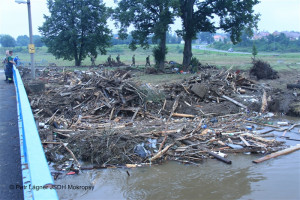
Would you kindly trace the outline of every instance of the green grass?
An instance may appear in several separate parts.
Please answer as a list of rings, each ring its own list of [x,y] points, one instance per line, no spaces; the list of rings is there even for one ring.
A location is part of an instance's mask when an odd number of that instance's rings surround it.
[[[193,49],[193,56],[199,59],[202,64],[215,65],[218,67],[224,67],[228,68],[232,66],[235,69],[249,69],[252,64],[251,54],[242,54],[222,52],[214,52],[206,50]],[[104,63],[107,59],[108,55],[111,55],[114,60],[119,53],[120,55],[121,61],[128,65],[132,64],[131,63],[132,55],[135,54],[136,60],[136,65],[144,66],[148,55],[151,55],[150,61],[153,66],[154,60],[151,49],[146,50],[139,48],[135,51],[130,50],[127,45],[117,45],[108,49],[107,55],[98,55],[96,61],[96,65]],[[295,69],[300,68],[300,53],[288,53],[284,54],[278,53],[268,53],[258,52],[257,58],[266,61],[276,70]],[[54,63],[58,66],[74,66],[74,61],[70,61],[61,59],[56,59],[52,54],[48,53],[46,46],[41,48],[36,48],[35,59],[36,64],[42,66],[47,66],[51,63]],[[169,44],[168,47],[168,53],[166,57],[166,61],[175,61],[182,64],[182,60],[183,44]],[[17,47],[15,49],[14,56],[18,55],[22,62],[30,62],[30,56],[27,52],[26,47],[21,48]],[[82,61],[82,65],[91,65],[90,57],[88,57]],[[0,48],[0,51],[4,57],[6,48]]]

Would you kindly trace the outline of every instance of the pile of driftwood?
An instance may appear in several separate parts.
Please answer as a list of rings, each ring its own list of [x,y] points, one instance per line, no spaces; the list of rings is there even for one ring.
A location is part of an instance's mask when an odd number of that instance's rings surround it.
[[[226,153],[237,152],[248,152],[263,153],[275,151],[282,147],[282,143],[278,142],[274,139],[266,138],[264,133],[258,134],[253,132],[253,127],[259,128],[260,122],[245,120],[252,117],[246,112],[247,106],[231,98],[233,94],[241,94],[260,89],[254,82],[244,77],[242,73],[238,71],[210,69],[181,83],[166,85],[163,92],[150,84],[140,85],[131,81],[129,72],[123,71],[83,71],[66,72],[48,71],[40,78],[46,83],[44,92],[40,94],[31,93],[29,97],[35,117],[38,122],[40,136],[43,143],[48,161],[56,163],[54,167],[58,170],[74,167],[85,169],[119,166],[135,167],[140,164],[150,164],[160,162],[164,160],[174,160],[184,163],[197,164],[210,157],[218,159],[230,165],[230,160],[226,158]],[[199,103],[207,104],[211,102],[221,104],[226,101],[239,108],[244,108],[238,112],[225,115],[220,115],[204,113]],[[85,167],[81,166],[81,161],[88,161],[93,166]],[[274,126],[272,130],[280,130],[280,127]],[[267,136],[272,138],[272,134]]]

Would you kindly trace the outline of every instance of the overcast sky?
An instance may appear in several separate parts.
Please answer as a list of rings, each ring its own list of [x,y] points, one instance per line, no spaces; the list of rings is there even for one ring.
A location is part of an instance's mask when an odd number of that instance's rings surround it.
[[[300,32],[300,0],[261,0],[261,3],[254,7],[255,11],[261,14],[261,20],[258,25],[260,31],[267,31],[271,32],[278,31],[296,31]],[[15,3],[15,0],[0,0],[0,34],[9,34],[15,38],[20,35],[29,35],[27,4],[19,4]],[[42,25],[44,21],[43,14],[49,15],[48,8],[47,10],[46,0],[31,0],[31,7],[33,30],[33,35],[41,35],[38,31],[38,27]],[[180,29],[180,22],[178,19],[176,25],[172,25],[172,30]],[[113,4],[113,0],[104,0],[108,6]],[[112,21],[110,27],[113,28]]]

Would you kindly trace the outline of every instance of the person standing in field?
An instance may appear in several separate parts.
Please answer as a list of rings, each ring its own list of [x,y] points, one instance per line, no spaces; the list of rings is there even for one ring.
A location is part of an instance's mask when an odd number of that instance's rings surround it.
[[[135,66],[135,56],[134,54],[132,58],[132,62],[131,66]]]
[[[120,59],[120,55],[118,53],[118,56],[116,58],[118,64],[120,64],[121,63]]]
[[[150,56],[149,54],[146,58],[146,63],[145,68],[147,65],[151,66],[150,63]]]
[[[111,60],[112,62],[111,58],[111,55],[109,55],[108,59],[107,57],[107,61],[109,65],[110,67],[111,65]]]

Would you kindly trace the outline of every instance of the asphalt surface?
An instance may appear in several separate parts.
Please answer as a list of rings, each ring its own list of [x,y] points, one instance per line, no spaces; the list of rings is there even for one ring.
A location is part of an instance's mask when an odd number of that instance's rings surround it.
[[[17,108],[16,97],[15,89],[13,84],[9,84],[4,81],[5,78],[3,70],[0,70],[0,200],[8,200],[23,199],[23,190],[19,187],[23,185],[22,180],[21,163],[20,154],[20,148],[18,128]]]

